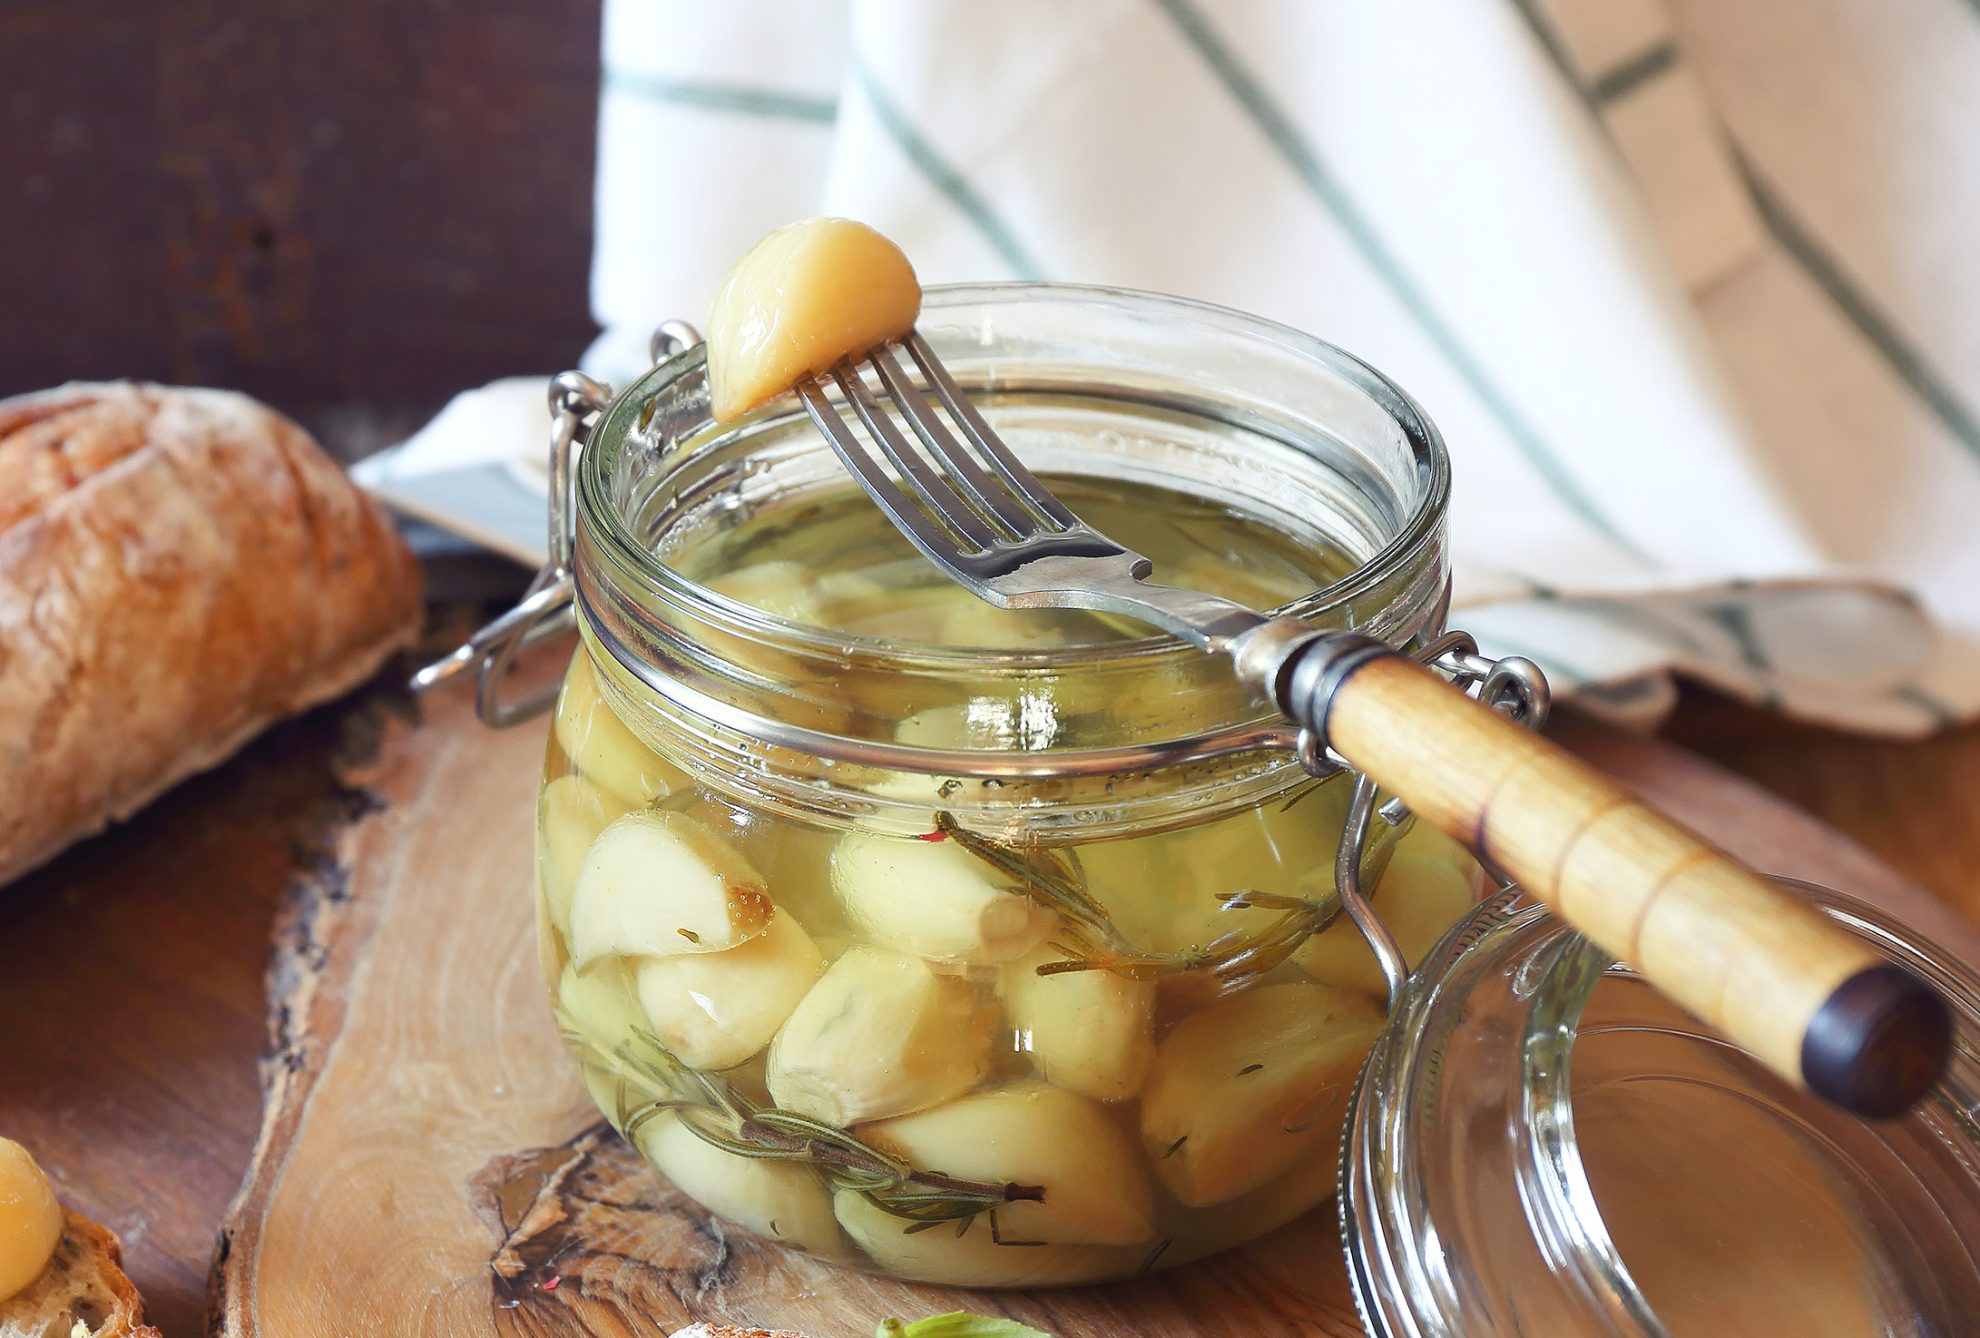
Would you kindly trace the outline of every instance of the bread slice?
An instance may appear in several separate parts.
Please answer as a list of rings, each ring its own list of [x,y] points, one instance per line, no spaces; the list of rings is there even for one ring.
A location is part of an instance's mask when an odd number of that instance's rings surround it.
[[[0,1338],[160,1338],[159,1331],[143,1322],[143,1306],[136,1289],[121,1267],[119,1242],[110,1231],[72,1211],[64,1211],[64,1230],[48,1268],[26,1291],[0,1304]]]
[[[384,514],[298,426],[249,398],[228,392],[113,383],[75,385],[0,401],[0,885],[140,807],[171,784],[222,761],[271,722],[356,687],[416,631],[422,601],[417,564]]]

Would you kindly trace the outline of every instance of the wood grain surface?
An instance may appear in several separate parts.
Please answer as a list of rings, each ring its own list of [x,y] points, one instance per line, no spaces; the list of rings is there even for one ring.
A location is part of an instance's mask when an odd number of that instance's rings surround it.
[[[0,1015],[14,1021],[0,1053],[0,1128],[38,1149],[70,1203],[106,1221],[125,1236],[129,1264],[167,1338],[205,1332],[205,1282],[218,1224],[246,1165],[260,1119],[257,1064],[268,1030],[263,984],[271,931],[292,889],[310,889],[300,900],[348,898],[351,870],[340,853],[352,823],[382,800],[359,784],[410,710],[388,676],[361,697],[276,729],[223,769],[185,784],[132,822],[0,893]],[[1908,910],[1927,933],[1972,944],[1980,887],[1972,877],[1980,811],[1980,727],[1910,746],[1810,732],[1706,700],[1690,701],[1676,723],[1686,741],[1784,786],[1946,899]],[[1890,885],[1880,860],[1771,804],[1757,788],[1663,743],[1576,725],[1570,716],[1559,733],[1571,746],[1708,831],[1764,811],[1770,820],[1744,827],[1744,854],[1765,866],[1859,889]],[[640,1276],[672,1297],[695,1298],[709,1273],[691,1262],[719,1249],[697,1233],[676,1239],[682,1270],[642,1264]],[[577,1179],[610,1175],[617,1146],[581,1147],[582,1129],[560,1130],[545,1167],[571,1162]],[[523,1220],[512,1190],[505,1217],[490,1217],[484,1179],[455,1192],[484,1205],[474,1221],[491,1253]],[[526,753],[516,783],[533,785],[540,737],[485,736]],[[516,1249],[531,1279],[547,1241],[538,1217]],[[649,1183],[637,1201],[616,1206],[602,1193],[591,1213],[627,1217],[666,1192]],[[1339,1282],[1331,1239],[1304,1266]],[[325,941],[285,960],[341,965]],[[511,1332],[556,1332],[530,1328],[521,1306]],[[338,1279],[339,1298],[365,1284]],[[527,1188],[529,1171],[499,1177]],[[1294,1249],[1290,1232],[1271,1247]]]
[[[1135,1283],[1067,1291],[967,1294],[846,1273],[729,1233],[655,1178],[593,1116],[557,1044],[536,976],[529,917],[530,820],[541,730],[493,734],[475,726],[464,697],[433,699],[419,728],[388,720],[377,755],[345,778],[374,805],[342,833],[327,902],[305,885],[278,985],[278,1062],[271,1064],[271,1115],[215,1274],[216,1332],[240,1338],[270,1334],[559,1334],[647,1332],[698,1319],[801,1328],[826,1338],[865,1333],[885,1313],[924,1314],[965,1305],[1004,1311],[1057,1334],[1347,1334],[1357,1332],[1330,1214],[1321,1212],[1240,1252]],[[1806,819],[1706,769],[1684,778],[1694,818],[1708,789],[1714,831],[1769,868],[1849,884],[1929,915],[1924,897]],[[1658,775],[1641,745],[1594,732],[1586,740],[1623,769]],[[1974,952],[1974,936],[1952,923],[1943,927]]]

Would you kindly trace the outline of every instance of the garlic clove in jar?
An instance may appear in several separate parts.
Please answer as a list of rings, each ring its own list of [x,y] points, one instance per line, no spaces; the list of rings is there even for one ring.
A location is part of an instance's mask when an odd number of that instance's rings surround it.
[[[803,927],[791,915],[774,911],[763,933],[721,952],[680,954],[639,960],[633,967],[635,990],[646,1019],[662,1046],[689,1067],[704,1070],[728,1069],[744,1062],[764,1048],[825,969],[824,959]]]
[[[1145,1168],[1129,1134],[1099,1105],[1075,1093],[1036,1081],[1024,1081],[977,1093],[923,1111],[860,1126],[861,1140],[920,1169],[979,1183],[1008,1183],[1042,1188],[1043,1201],[1013,1201],[997,1208],[1000,1234],[1006,1238],[1064,1244],[1126,1245],[1150,1240],[1154,1236],[1153,1196]]]
[[[826,605],[821,590],[809,570],[793,560],[774,560],[757,563],[707,578],[703,583],[708,588],[757,610],[809,625],[819,625]]]
[[[953,1098],[973,1087],[989,1069],[994,1014],[983,1006],[969,980],[938,972],[918,957],[863,945],[851,948],[827,969],[790,1016],[771,1045],[765,1079],[775,1105],[840,1127],[916,1110]]]
[[[871,940],[902,951],[938,960],[990,964],[1012,960],[1040,944],[1056,924],[1056,915],[1008,884],[1003,875],[952,839],[922,840],[853,830],[842,837],[831,855],[833,883],[852,922]]]
[[[834,1197],[835,1212],[847,1235],[884,1271],[906,1279],[964,1287],[1016,1287],[1066,1284],[1130,1273],[1149,1252],[1148,1247],[999,1243],[997,1239],[1019,1240],[992,1223],[993,1212],[978,1214],[958,1235],[956,1226],[946,1224],[915,1230],[916,1223],[887,1212],[854,1190],[839,1190]],[[1003,1208],[992,1210],[1000,1220]]]
[[[622,970],[616,967],[602,967],[589,972],[580,972],[575,965],[567,965],[558,979],[556,1004],[562,1026],[608,1057],[627,1038],[647,1023]]]
[[[729,422],[787,390],[806,375],[824,372],[912,329],[920,309],[921,291],[911,265],[898,246],[865,224],[841,218],[814,218],[787,225],[768,234],[738,261],[718,292],[706,329],[708,379],[712,413],[717,422]]]
[[[1407,837],[1390,861],[1371,899],[1372,907],[1395,938],[1412,970],[1458,920],[1468,913],[1476,900],[1475,874],[1441,852],[1425,853]],[[1294,963],[1314,979],[1387,999],[1387,984],[1372,951],[1358,929],[1344,914],[1328,929],[1304,943],[1293,956]],[[1461,855],[1462,848],[1450,843]]]
[[[1384,1021],[1384,1010],[1364,994],[1313,983],[1292,983],[1257,988],[1198,1010],[1180,1021],[1161,1042],[1141,1098],[1141,1140],[1166,1187],[1182,1202],[1196,1207],[1218,1203],[1256,1188],[1291,1169],[1302,1157],[1331,1157],[1357,1070]]]
[[[943,646],[1000,650],[1047,650],[1067,645],[1075,639],[1081,627],[1091,621],[1091,615],[1073,611],[1016,610],[1000,608],[958,588],[957,597],[942,616],[934,639]]]
[[[833,1210],[832,1193],[816,1170],[805,1163],[745,1156],[717,1147],[694,1132],[677,1116],[671,1114],[653,1119],[640,1128],[635,1141],[643,1155],[681,1191],[718,1216],[762,1237],[827,1257],[844,1257],[848,1252]]]
[[[580,774],[559,777],[544,787],[540,799],[537,853],[539,874],[549,921],[561,935],[569,935],[571,896],[588,851],[603,829],[630,811],[630,805],[617,795],[595,785]]]
[[[862,628],[870,617],[899,603],[901,594],[865,573],[857,571],[830,571],[818,576],[815,583],[820,603],[821,625],[837,629],[854,630]]]
[[[571,901],[571,954],[580,970],[604,955],[662,956],[729,949],[765,931],[774,909],[762,878],[743,857],[706,826],[682,814],[641,811],[617,819],[598,836],[581,867]]]
[[[587,652],[581,650],[574,660],[558,698],[554,727],[556,738],[574,770],[617,799],[627,808],[643,807],[657,798],[679,791],[690,784],[686,774],[639,741],[602,698],[596,670]]]
[[[605,963],[584,974],[568,963],[559,976],[555,993],[555,1010],[561,1031],[583,1048],[578,1057],[583,1080],[594,1101],[617,1126],[623,1110],[639,1103],[638,1093],[648,1086],[617,1052],[646,1022],[619,963]]]
[[[1028,1053],[1036,1070],[1047,1082],[1102,1102],[1128,1101],[1140,1090],[1155,1052],[1152,1027],[1156,986],[1100,969],[1040,975],[1037,968],[1064,959],[1064,955],[1046,946],[1003,968],[999,986],[1021,1051]]]
[[[1049,747],[1053,734],[1049,716],[1027,716],[1024,702],[978,698],[924,709],[909,715],[895,727],[895,742],[932,751],[986,751]],[[935,829],[936,813],[980,804],[996,798],[996,782],[979,778],[910,771],[892,771],[863,787],[871,799],[878,800],[875,811],[859,820],[863,830],[901,836],[925,836]],[[1026,792],[1035,797],[1049,793],[1049,783],[1032,782]]]

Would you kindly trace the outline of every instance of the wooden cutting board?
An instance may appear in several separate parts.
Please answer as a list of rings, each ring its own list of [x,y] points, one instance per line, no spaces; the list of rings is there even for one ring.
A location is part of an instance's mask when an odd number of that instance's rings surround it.
[[[538,981],[531,922],[532,806],[545,738],[542,724],[497,733],[479,727],[464,692],[428,699],[421,719],[389,719],[376,752],[344,779],[368,797],[363,814],[343,831],[336,859],[299,887],[282,935],[270,991],[275,1050],[264,1069],[267,1112],[252,1166],[223,1231],[213,1274],[213,1331],[235,1338],[309,1338],[351,1335],[658,1335],[696,1319],[802,1329],[821,1338],[864,1338],[881,1317],[965,1309],[1008,1314],[1066,1338],[1094,1335],[1350,1335],[1359,1333],[1330,1206],[1240,1251],[1129,1283],[1064,1291],[973,1293],[908,1285],[836,1269],[730,1233],[659,1179],[594,1115],[560,1046]],[[1584,726],[1566,731],[1573,746],[1761,867],[1851,889],[1897,908],[1942,941],[1980,960],[1980,934],[1830,830],[1749,785],[1668,746]]]

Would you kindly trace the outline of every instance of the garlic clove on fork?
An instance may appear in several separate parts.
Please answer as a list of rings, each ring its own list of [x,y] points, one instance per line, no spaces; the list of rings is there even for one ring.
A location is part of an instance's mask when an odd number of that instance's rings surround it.
[[[730,422],[788,389],[805,376],[819,373],[911,330],[920,311],[921,290],[913,268],[898,246],[865,224],[842,218],[814,218],[787,225],[768,234],[737,262],[717,295],[706,330],[708,372],[712,414],[718,422]]]

